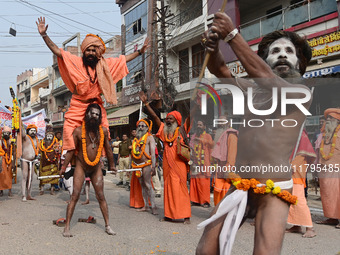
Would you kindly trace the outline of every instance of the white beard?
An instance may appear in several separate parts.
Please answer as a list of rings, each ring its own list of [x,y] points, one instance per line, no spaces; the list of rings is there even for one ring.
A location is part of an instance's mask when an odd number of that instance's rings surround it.
[[[136,138],[139,139],[144,136],[147,132],[148,131],[143,131],[138,128],[137,127],[136,134]]]
[[[172,136],[173,135],[175,131],[178,126],[178,123],[177,122],[173,122],[175,123],[171,124],[171,126],[168,126],[165,122],[164,131],[165,135],[169,136],[170,135]]]
[[[327,120],[325,127],[325,137],[328,142],[332,137],[333,133],[337,127],[339,123],[337,122],[339,121],[334,121],[328,122]]]

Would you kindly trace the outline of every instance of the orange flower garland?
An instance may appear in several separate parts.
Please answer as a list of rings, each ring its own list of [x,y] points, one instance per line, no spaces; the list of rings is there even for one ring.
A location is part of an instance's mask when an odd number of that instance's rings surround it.
[[[0,148],[0,156],[4,156],[5,155],[5,151],[3,149],[1,145]]]
[[[86,132],[85,123],[83,120],[82,127],[82,144],[83,156],[86,163],[87,164],[91,166],[94,166],[98,164],[100,159],[104,143],[104,134],[101,124],[99,127],[100,138],[100,142],[96,157],[94,161],[90,161],[88,157],[87,151],[86,140]]]
[[[8,152],[6,150],[5,155],[5,160],[7,165],[10,165],[12,161],[12,156],[13,148],[12,150],[12,145],[11,143],[9,148],[10,152],[9,158],[8,156]]]
[[[275,187],[275,185],[273,181],[269,179],[267,180],[265,185],[261,186],[257,186],[261,183],[257,180],[252,178],[253,179],[244,179],[240,178],[237,174],[233,173],[229,173],[229,177],[227,180],[228,182],[233,184],[237,189],[247,191],[251,188],[252,188],[255,194],[261,194],[272,193],[288,203],[295,205],[297,204],[297,197],[292,195],[291,193],[285,190],[281,191],[281,187]]]
[[[323,137],[320,148],[320,153],[323,159],[328,160],[334,155],[335,146],[336,144],[337,134],[340,129],[340,125],[337,125],[339,126],[335,129],[334,134],[332,140],[331,149],[329,154],[327,155],[325,155],[324,150],[324,145],[325,134],[324,132]]]
[[[52,142],[51,145],[49,145],[46,149],[44,145],[44,140],[41,141],[40,146],[40,150],[46,152],[51,152],[54,150],[52,149],[51,149],[55,142],[56,142],[56,138],[54,137]]]
[[[145,148],[146,144],[149,134],[150,133],[146,133],[146,134],[142,136],[139,140],[136,138],[134,138],[132,145],[132,154],[133,158],[137,159],[141,159],[143,155],[150,159],[151,157],[145,153]],[[136,147],[138,146],[141,150],[140,152],[136,151]]]
[[[38,139],[36,135],[35,137],[37,141],[37,147],[35,147],[33,139],[32,140],[31,136],[27,135],[27,136],[31,141],[33,148],[35,152],[35,156],[39,155],[38,154],[38,148],[39,144],[38,143]]]
[[[179,127],[177,127],[172,138],[168,138],[167,134],[166,136],[165,134],[165,141],[169,143],[171,143],[178,137]]]

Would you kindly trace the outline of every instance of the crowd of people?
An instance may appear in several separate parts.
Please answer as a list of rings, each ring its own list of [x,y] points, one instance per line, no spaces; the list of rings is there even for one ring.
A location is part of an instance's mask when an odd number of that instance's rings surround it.
[[[237,230],[247,218],[255,218],[255,231],[254,254],[280,254],[285,232],[297,232],[308,238],[316,237],[305,193],[307,171],[317,173],[325,219],[315,223],[330,225],[340,228],[340,108],[329,108],[324,113],[325,121],[313,147],[303,126],[305,116],[301,108],[308,110],[311,104],[311,98],[301,98],[301,93],[289,92],[290,99],[299,101],[298,107],[291,106],[285,115],[277,111],[271,113],[270,118],[284,122],[290,119],[297,120],[295,127],[273,126],[268,122],[261,127],[241,126],[237,131],[226,124],[219,124],[209,133],[210,124],[196,111],[200,106],[200,98],[193,98],[191,112],[185,120],[177,110],[170,111],[163,122],[151,106],[149,96],[142,91],[140,97],[148,118],[140,119],[130,134],[125,133],[111,140],[101,93],[108,103],[116,103],[114,84],[129,72],[125,63],[144,53],[149,47],[147,38],[141,49],[129,55],[116,58],[104,58],[105,46],[100,37],[89,33],[81,44],[82,58],[58,48],[48,36],[44,18],[39,18],[37,24],[39,32],[49,49],[57,56],[60,73],[66,85],[72,93],[71,107],[65,116],[63,139],[56,138],[50,126],[46,128],[45,139],[38,141],[36,125],[29,125],[22,135],[23,142],[21,159],[22,179],[22,201],[35,200],[30,193],[34,167],[39,163],[40,194],[44,194],[44,186],[49,183],[53,195],[60,176],[66,179],[73,178],[72,185],[67,185],[71,196],[67,206],[64,233],[64,237],[71,237],[70,222],[84,183],[87,194],[92,183],[105,223],[105,232],[110,235],[116,234],[110,226],[108,208],[104,195],[103,158],[108,162],[107,172],[118,174],[117,187],[123,187],[130,192],[130,206],[139,212],[148,211],[155,215],[159,214],[154,198],[163,197],[164,215],[160,220],[190,224],[191,206],[212,207],[210,194],[213,193],[214,207],[210,218],[198,225],[205,229],[196,249],[196,254],[230,254]],[[311,58],[311,49],[306,41],[295,33],[286,31],[275,31],[265,36],[260,43],[257,54],[251,49],[235,27],[229,16],[223,13],[216,13],[211,28],[202,36],[202,43],[211,56],[208,65],[209,71],[220,79],[226,79],[246,93],[253,90],[252,100],[258,109],[268,109],[271,103],[273,86],[281,91],[293,87],[308,91],[308,87],[297,82],[304,73]],[[1,151],[2,165],[0,176],[0,190],[8,190],[11,197],[13,164],[15,157],[9,137],[10,129],[4,126]],[[221,39],[227,42],[242,64],[252,81],[236,77],[228,68],[219,49]],[[234,172],[229,169],[240,169],[245,166],[259,166],[264,164],[274,166],[281,165],[290,171],[264,172]],[[249,111],[245,115],[245,119],[267,120],[268,115],[258,116]],[[212,171],[219,166],[226,167],[228,171]],[[286,230],[287,223],[293,226]],[[225,120],[229,116],[220,116]],[[61,164],[62,154],[65,160]],[[88,195],[85,204],[89,203]]]

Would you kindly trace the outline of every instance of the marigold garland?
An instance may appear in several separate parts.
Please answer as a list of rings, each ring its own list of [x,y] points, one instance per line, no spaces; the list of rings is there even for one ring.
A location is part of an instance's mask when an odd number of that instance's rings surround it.
[[[324,132],[323,137],[320,148],[320,153],[323,159],[328,160],[334,155],[335,148],[338,131],[340,130],[340,125],[337,125],[339,126],[335,129],[334,134],[332,140],[331,149],[329,154],[327,155],[325,155],[324,151],[324,147],[325,134]]]
[[[0,148],[0,156],[4,156],[5,155],[5,151],[3,149],[1,145]]]
[[[51,152],[54,150],[52,149],[51,149],[54,144],[55,144],[56,140],[56,138],[54,137],[52,142],[51,145],[50,145],[46,148],[45,149],[44,143],[44,139],[41,141],[40,146],[40,150],[46,152]]]
[[[88,157],[87,151],[86,140],[86,132],[85,123],[83,120],[82,127],[82,137],[81,135],[82,140],[82,144],[83,156],[86,163],[87,164],[91,166],[94,166],[98,164],[100,159],[104,143],[104,134],[103,129],[101,125],[99,127],[100,141],[99,146],[96,157],[94,161],[90,161]]]
[[[165,135],[165,141],[169,143],[171,143],[178,137],[179,127],[177,127],[175,131],[173,136],[171,137],[173,138],[168,138],[168,135]]]
[[[35,152],[35,156],[39,155],[38,154],[38,149],[39,143],[38,145],[38,140],[37,136],[35,136],[37,143],[37,147],[35,147],[33,139],[32,140],[31,136],[27,135],[27,136],[31,141],[33,148]]]
[[[145,133],[140,139],[134,138],[132,145],[132,157],[136,159],[141,159],[144,154],[149,160],[151,157],[149,155],[145,153],[145,149],[147,140],[148,139],[149,133]],[[140,151],[136,151],[137,145],[140,149]]]
[[[269,179],[267,180],[265,185],[259,186],[260,182],[257,180],[253,178],[249,180],[250,179],[244,179],[240,178],[237,174],[233,173],[229,173],[229,177],[227,180],[228,182],[233,184],[237,189],[247,191],[251,188],[252,188],[254,193],[257,194],[261,194],[272,193],[288,203],[295,205],[297,204],[297,197],[292,195],[291,193],[285,190],[280,191],[282,190],[279,186],[275,187],[275,185],[273,181]]]
[[[10,153],[9,154],[10,154],[8,158],[8,153],[6,142],[4,142],[4,144],[6,148],[5,157],[5,161],[7,165],[10,165],[12,161],[12,156],[13,150],[12,145],[11,143],[9,149]]]

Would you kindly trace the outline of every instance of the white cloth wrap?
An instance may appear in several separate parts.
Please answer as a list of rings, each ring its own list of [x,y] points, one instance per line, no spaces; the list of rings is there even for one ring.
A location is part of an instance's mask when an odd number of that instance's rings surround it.
[[[196,228],[201,229],[205,227],[209,224],[215,221],[221,217],[227,215],[224,221],[222,229],[219,236],[219,241],[220,255],[227,255],[231,254],[232,247],[236,236],[237,231],[244,216],[247,203],[248,195],[248,191],[236,190],[228,195],[226,199],[223,199],[220,203],[218,208],[215,214],[208,219],[200,223]],[[283,190],[285,189],[289,189],[293,187],[293,181],[292,179],[288,181],[275,182],[273,187],[279,187]],[[266,184],[258,184],[259,187]]]

